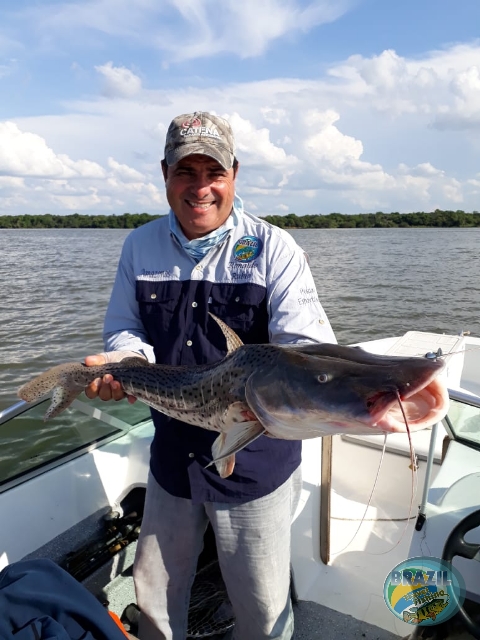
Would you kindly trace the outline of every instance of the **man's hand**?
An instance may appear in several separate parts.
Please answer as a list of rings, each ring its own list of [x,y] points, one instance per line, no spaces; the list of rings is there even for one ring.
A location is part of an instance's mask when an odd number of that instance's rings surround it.
[[[85,392],[86,396],[90,399],[98,397],[104,401],[113,400],[117,401],[127,397],[129,403],[133,404],[137,400],[132,395],[125,394],[119,382],[115,380],[111,374],[107,374],[101,378],[96,378],[91,384],[86,387]],[[119,362],[125,358],[130,357],[144,357],[137,353],[128,351],[114,351],[88,356],[85,359],[86,366],[102,365],[114,362]]]

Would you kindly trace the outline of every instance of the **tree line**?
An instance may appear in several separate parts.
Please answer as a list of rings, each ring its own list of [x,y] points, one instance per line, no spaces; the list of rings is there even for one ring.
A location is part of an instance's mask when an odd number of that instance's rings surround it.
[[[480,227],[480,212],[476,211],[469,213],[459,210],[455,211],[438,209],[432,212],[392,213],[381,212],[358,214],[346,214],[336,213],[298,216],[292,213],[283,216],[277,215],[263,217],[266,221],[279,227],[288,229],[331,228],[365,228],[452,227]],[[0,228],[6,229],[71,228],[110,228],[133,229],[159,217],[146,213],[126,213],[119,215],[83,215],[77,213],[70,215],[53,215],[49,214],[35,215],[14,215],[0,216]]]
[[[391,213],[375,212],[377,213],[350,214],[332,213],[324,215],[312,215],[298,216],[294,213],[283,216],[266,216],[265,220],[282,228],[397,228],[420,227],[480,227],[480,212],[476,211],[469,213],[460,210],[454,211],[437,209],[433,212]]]
[[[83,215],[77,213],[70,215],[53,215],[49,214],[31,215],[14,215],[0,216],[0,228],[30,229],[49,228],[108,228],[133,229],[141,226],[146,223],[159,217],[146,213],[138,213],[134,214],[126,213],[119,215]]]

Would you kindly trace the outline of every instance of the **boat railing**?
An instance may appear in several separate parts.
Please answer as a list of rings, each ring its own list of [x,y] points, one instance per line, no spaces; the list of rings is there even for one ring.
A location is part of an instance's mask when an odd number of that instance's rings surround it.
[[[14,418],[29,409],[42,403],[45,399],[42,399],[34,403],[28,403],[22,400],[15,403],[4,409],[0,411],[0,425]]]
[[[57,466],[103,446],[129,433],[137,427],[141,428],[151,422],[150,409],[142,403],[129,404],[107,403],[100,401],[85,401],[80,398],[75,399],[65,414],[44,426],[43,415],[49,403],[49,396],[32,403],[19,401],[0,411],[0,441],[5,443],[3,450],[3,458],[0,462],[0,493]],[[38,438],[28,437],[37,432],[40,434]],[[41,445],[42,439],[49,445]]]
[[[466,392],[456,389],[448,389],[449,396],[451,400],[454,400],[480,409],[480,396],[470,394],[470,393]]]
[[[92,402],[84,402],[79,399],[75,399],[72,403],[71,408],[76,410],[92,418],[105,423],[120,431],[127,432],[135,425],[109,413],[106,406],[101,409]],[[48,396],[37,401],[30,403],[21,400],[0,411],[0,427],[11,420],[24,413],[45,402],[49,399]]]

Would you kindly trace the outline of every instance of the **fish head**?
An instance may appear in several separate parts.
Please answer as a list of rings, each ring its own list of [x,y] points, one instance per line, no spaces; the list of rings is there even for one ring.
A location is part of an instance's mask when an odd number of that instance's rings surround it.
[[[448,392],[438,376],[445,366],[441,360],[374,355],[352,347],[341,347],[337,345],[309,345],[308,348],[291,349],[285,348],[274,366],[261,368],[251,375],[246,386],[247,403],[271,436],[292,439],[302,439],[337,433],[372,434],[382,432],[406,432],[406,419],[411,431],[423,429],[442,419],[448,410]]]

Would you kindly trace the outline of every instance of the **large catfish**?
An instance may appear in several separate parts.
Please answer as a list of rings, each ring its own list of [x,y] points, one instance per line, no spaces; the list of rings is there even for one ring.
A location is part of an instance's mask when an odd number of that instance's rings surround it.
[[[448,410],[448,395],[445,385],[438,376],[445,364],[438,359],[373,355],[359,348],[327,344],[277,345],[273,344],[243,345],[237,335],[219,319],[215,318],[226,337],[229,354],[222,360],[213,364],[193,366],[173,366],[147,363],[143,358],[127,358],[117,363],[88,367],[80,363],[62,364],[48,370],[20,388],[17,395],[30,403],[53,391],[51,402],[44,419],[56,417],[95,379],[110,374],[119,382],[125,392],[168,416],[220,433],[212,448],[212,457],[220,475],[225,478],[233,472],[235,453],[262,434],[275,438],[299,440],[340,433],[369,434],[407,431],[406,422],[411,431],[423,429],[441,420]]]

